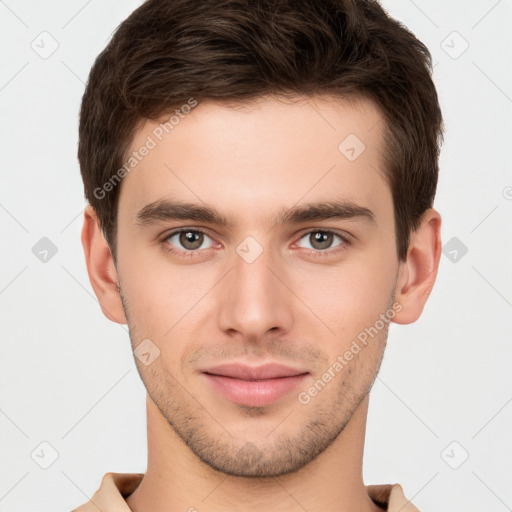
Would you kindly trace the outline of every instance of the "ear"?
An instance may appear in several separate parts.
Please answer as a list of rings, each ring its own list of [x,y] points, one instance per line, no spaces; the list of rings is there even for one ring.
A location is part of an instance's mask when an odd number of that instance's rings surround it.
[[[107,318],[114,322],[122,324],[127,324],[127,322],[118,287],[119,282],[117,272],[109,246],[103,235],[98,218],[93,208],[88,204],[84,211],[84,220],[81,237],[90,282],[93,288],[103,313]]]
[[[410,241],[406,260],[401,262],[397,282],[395,297],[395,301],[403,307],[395,316],[392,321],[399,324],[407,324],[415,322],[420,316],[436,280],[441,252],[441,217],[435,209],[431,208],[424,213],[419,228],[411,233]]]

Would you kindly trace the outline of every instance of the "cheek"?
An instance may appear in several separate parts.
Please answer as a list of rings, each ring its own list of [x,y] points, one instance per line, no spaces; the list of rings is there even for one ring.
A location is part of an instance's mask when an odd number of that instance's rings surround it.
[[[119,272],[124,296],[129,310],[131,322],[138,332],[151,338],[151,336],[160,337],[173,325],[173,312],[177,311],[176,307],[180,300],[180,294],[176,292],[176,285],[172,280],[172,275],[153,262],[143,261],[135,254],[123,258]]]
[[[299,290],[298,295],[304,302],[322,321],[334,334],[332,338],[337,345],[341,342],[347,342],[367,327],[374,324],[379,315],[385,312],[389,306],[396,273],[396,269],[391,259],[388,264],[382,259],[367,259],[362,257],[345,264],[341,263],[338,267],[325,267],[314,272],[303,272],[296,281]]]
[[[167,342],[178,336],[183,337],[183,330],[195,323],[201,325],[201,298],[213,287],[215,275],[212,271],[205,268],[200,272],[194,265],[172,265],[167,259],[163,252],[146,250],[145,253],[133,251],[131,255],[123,258],[122,266],[119,270],[123,288],[123,294],[127,301],[133,331],[139,336],[153,338],[168,351]]]

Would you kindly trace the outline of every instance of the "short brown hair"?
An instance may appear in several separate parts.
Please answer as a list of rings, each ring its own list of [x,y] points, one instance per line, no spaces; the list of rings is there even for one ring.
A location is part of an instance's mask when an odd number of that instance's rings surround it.
[[[120,186],[102,188],[123,165],[135,133],[141,121],[146,119],[157,120],[193,98],[199,102],[204,99],[241,102],[270,94],[356,96],[371,99],[377,106],[385,121],[383,153],[386,174],[393,196],[398,258],[402,260],[407,256],[410,232],[418,227],[422,214],[433,205],[438,176],[438,157],[443,138],[443,120],[433,79],[430,51],[404,25],[389,16],[376,0],[147,0],[118,27],[107,46],[95,60],[82,100],[80,115],[78,156],[87,200],[97,213],[103,231],[115,259],[116,255],[117,209]]]

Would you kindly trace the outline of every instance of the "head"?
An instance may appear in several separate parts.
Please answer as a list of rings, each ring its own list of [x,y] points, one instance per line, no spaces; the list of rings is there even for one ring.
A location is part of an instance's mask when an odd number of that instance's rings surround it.
[[[82,236],[90,280],[106,317],[129,326],[133,350],[153,355],[134,359],[149,395],[173,430],[203,462],[225,473],[244,476],[274,476],[297,470],[319,455],[339,436],[371,389],[381,363],[390,323],[410,323],[419,318],[435,280],[440,252],[440,216],[433,208],[442,135],[442,118],[431,74],[431,58],[427,48],[374,1],[321,1],[284,2],[147,0],[120,25],[92,68],[82,102],[78,153],[88,206]],[[292,392],[266,404],[236,403],[215,391],[206,372],[214,366],[234,362],[255,366],[268,362],[287,364],[304,375]],[[293,422],[284,422],[269,435],[282,417],[293,410]]]

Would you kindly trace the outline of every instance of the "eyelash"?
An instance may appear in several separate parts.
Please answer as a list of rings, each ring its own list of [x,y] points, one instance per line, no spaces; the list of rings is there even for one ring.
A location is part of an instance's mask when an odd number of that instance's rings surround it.
[[[299,240],[310,234],[315,233],[333,234],[337,236],[341,239],[342,243],[334,249],[316,250],[308,250],[311,256],[316,257],[324,257],[334,255],[346,250],[347,246],[351,245],[350,240],[345,236],[334,230],[326,229],[315,229],[304,233],[300,236]],[[175,235],[185,232],[201,233],[211,238],[206,231],[196,228],[192,229],[186,228],[180,228],[169,233],[164,236],[161,241],[163,243],[165,251],[174,255],[178,255],[182,257],[195,257],[198,253],[208,249],[198,250],[177,250],[165,242]]]

